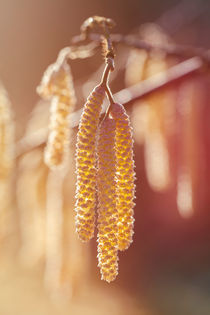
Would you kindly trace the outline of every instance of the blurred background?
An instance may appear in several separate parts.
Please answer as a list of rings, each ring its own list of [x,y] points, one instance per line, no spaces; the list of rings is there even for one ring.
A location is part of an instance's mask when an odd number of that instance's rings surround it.
[[[114,283],[108,284],[101,281],[96,258],[96,238],[89,244],[80,244],[74,232],[73,214],[74,196],[74,145],[76,129],[73,134],[71,168],[65,179],[64,187],[61,193],[64,199],[62,230],[58,234],[55,215],[48,251],[45,245],[46,205],[56,207],[53,202],[59,195],[55,183],[60,175],[53,177],[43,163],[43,145],[20,156],[5,191],[3,176],[1,180],[1,192],[2,209],[0,223],[2,227],[0,257],[0,315],[22,314],[97,314],[182,315],[206,315],[210,313],[210,187],[209,182],[210,134],[209,125],[210,78],[207,70],[199,74],[166,89],[158,91],[128,107],[134,130],[136,171],[137,179],[134,241],[128,251],[120,253],[118,278]],[[35,90],[47,66],[56,60],[59,50],[69,45],[72,36],[79,34],[80,26],[86,18],[95,14],[113,18],[117,24],[113,32],[125,34],[134,33],[149,43],[164,45],[171,43],[204,47],[207,51],[210,46],[210,2],[205,0],[120,1],[48,0],[0,0],[0,78],[7,91],[14,111],[16,141],[48,125],[49,103],[41,101]],[[149,53],[120,45],[116,50],[116,70],[111,79],[111,89],[115,92],[135,84],[169,68],[186,59],[167,55],[158,51]],[[71,61],[71,66],[78,100],[77,109],[81,108],[89,92],[100,81],[103,59],[98,52],[91,59]],[[62,231],[61,244],[58,244],[58,235]],[[3,204],[8,193],[9,204]],[[55,198],[49,202],[47,193]]]

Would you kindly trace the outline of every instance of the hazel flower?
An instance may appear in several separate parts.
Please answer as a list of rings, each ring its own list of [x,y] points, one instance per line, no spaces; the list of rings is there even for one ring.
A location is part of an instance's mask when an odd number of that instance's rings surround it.
[[[45,152],[45,163],[52,169],[64,164],[68,155],[69,151],[70,137],[70,128],[69,115],[73,110],[76,102],[73,81],[70,68],[66,60],[71,49],[67,47],[63,49],[60,53],[56,62],[48,67],[44,74],[42,81],[40,85],[37,89],[38,93],[44,98],[51,99],[51,110],[49,131],[49,135]]]
[[[11,229],[13,229],[13,223],[14,215],[12,205],[12,173],[14,165],[14,145],[15,133],[14,135],[15,126],[13,118],[13,113],[10,101],[6,91],[0,81],[0,212],[0,240],[4,239],[7,236],[11,233]]]
[[[116,170],[115,163],[115,121],[107,116],[101,125],[99,134],[98,151],[98,172],[97,177],[98,199],[98,265],[100,268],[102,279],[109,282],[114,280],[118,273],[118,228],[117,224],[118,220],[118,212],[116,206],[116,191],[115,174]]]
[[[76,213],[76,227],[79,237],[83,241],[87,241],[92,238],[94,234],[95,220],[96,194],[96,142],[99,118],[105,93],[103,86],[97,86],[92,92],[88,98],[83,110],[79,126],[79,130],[77,135],[76,154],[76,172],[77,176],[76,191],[76,205],[75,209]]]
[[[126,250],[130,245],[132,241],[133,231],[134,217],[133,218],[134,213],[133,209],[135,204],[134,205],[135,191],[135,183],[134,185],[135,177],[134,165],[133,152],[133,146],[132,131],[129,118],[125,111],[124,107],[120,104],[114,103],[111,108],[111,116],[115,119],[116,123],[116,138],[115,142],[116,158],[116,205],[118,213],[118,246],[119,250]]]
[[[6,91],[0,82],[0,178],[4,179],[10,176],[11,171],[14,164],[14,127],[13,114],[11,109],[11,105]]]

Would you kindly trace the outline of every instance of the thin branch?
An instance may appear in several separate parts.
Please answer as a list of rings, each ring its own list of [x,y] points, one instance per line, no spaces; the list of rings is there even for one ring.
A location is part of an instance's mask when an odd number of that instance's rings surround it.
[[[116,101],[121,103],[125,106],[129,106],[131,104],[135,101],[140,100],[152,93],[153,93],[169,86],[173,84],[179,83],[183,80],[187,79],[190,76],[194,76],[199,74],[203,68],[203,63],[201,59],[197,57],[194,57],[168,69],[167,71],[162,72],[147,79],[134,86],[124,89],[113,95]],[[29,136],[24,137],[17,143],[16,148],[16,156],[17,158],[29,151],[44,144],[47,138],[47,127],[37,131],[33,134]],[[71,122],[71,127],[74,128],[78,126],[82,110],[81,109],[71,114],[70,120]],[[105,113],[106,109],[103,109],[103,113]]]
[[[174,56],[182,58],[189,58],[197,56],[201,58],[205,63],[210,64],[210,51],[203,48],[200,48],[187,45],[181,45],[169,44],[165,46],[158,45],[152,45],[149,43],[145,41],[138,38],[137,36],[133,35],[126,35],[126,36],[119,34],[115,34],[111,35],[111,40],[113,44],[122,44],[131,47],[148,51],[160,51],[165,53],[168,55]],[[90,34],[89,35],[89,40],[96,42],[101,42],[101,35],[92,33]],[[83,42],[79,36],[73,38],[73,45],[79,45]]]
[[[158,90],[168,87],[168,86],[179,82],[186,79],[190,76],[194,75],[198,75],[202,70],[204,66],[202,60],[198,57],[193,57],[170,68],[166,71],[162,72],[151,77],[129,88],[124,89],[118,92],[114,96],[117,101],[123,103],[124,106],[127,106],[134,102],[134,101],[139,100]]]
[[[106,66],[102,77],[101,86],[102,84],[105,88],[108,98],[110,102],[110,103],[114,103],[114,101],[112,93],[109,87],[109,76],[110,72],[114,70],[114,60],[111,58],[107,58],[106,62]]]

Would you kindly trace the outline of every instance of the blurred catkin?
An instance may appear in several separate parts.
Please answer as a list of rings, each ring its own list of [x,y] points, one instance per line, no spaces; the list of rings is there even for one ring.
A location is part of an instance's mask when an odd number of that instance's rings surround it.
[[[134,212],[133,210],[134,206],[135,184],[134,185],[135,177],[134,165],[133,152],[133,147],[132,130],[129,118],[124,108],[121,104],[115,103],[111,105],[111,116],[115,119],[116,123],[116,138],[115,142],[116,158],[116,205],[118,213],[118,246],[119,250],[123,250],[127,249],[132,241],[133,231],[134,218],[133,216]]]
[[[70,53],[70,48],[66,47],[60,52],[56,62],[48,67],[44,74],[42,81],[40,85],[37,89],[38,92],[43,98],[47,98],[51,99],[51,110],[49,131],[49,135],[45,152],[45,163],[52,169],[65,164],[69,152],[70,138],[70,126],[69,115],[73,110],[76,102],[73,81],[70,67],[67,63],[68,54]]]
[[[73,200],[74,190],[72,184],[73,168],[70,168],[67,174],[67,169],[57,170],[50,171],[47,182],[47,208],[46,241],[46,254],[45,277],[45,283],[49,291],[55,296],[61,296],[70,299],[78,295],[86,283],[89,272],[89,249],[87,245],[82,243],[78,238],[75,232],[75,228],[74,213],[73,209],[74,205],[74,198]],[[69,163],[73,162],[70,159]]]
[[[46,195],[47,199],[46,200],[46,247],[45,278],[45,283],[46,287],[50,290],[55,290],[59,288],[59,283],[60,271],[62,267],[62,244],[63,222],[63,181],[66,174],[66,168],[59,170],[55,169],[50,171],[47,178]]]
[[[177,120],[179,125],[179,129],[177,133],[179,138],[179,158],[177,180],[177,207],[181,216],[187,218],[193,215],[193,213],[196,207],[196,199],[200,184],[201,178],[199,164],[202,159],[201,156],[203,150],[199,135],[199,121],[201,121],[200,112],[200,101],[202,98],[202,89],[199,85],[199,81],[195,79],[191,79],[181,84],[177,92],[178,96],[177,101],[178,101]]]
[[[169,138],[174,131],[173,129],[175,124],[175,108],[176,102],[175,91],[169,87],[166,92],[158,91],[147,97],[142,101],[135,102],[132,115],[132,119],[134,130],[134,136],[137,143],[144,144],[145,165],[148,182],[153,189],[160,191],[168,188],[172,181],[170,162],[170,156],[168,147],[170,139]],[[166,56],[164,52],[157,49],[151,52],[147,52],[135,49],[131,51],[126,70],[126,85],[134,85],[142,81],[168,69],[172,65],[176,64],[177,60],[173,57]],[[171,41],[165,32],[157,25],[150,23],[142,25],[139,31],[139,37],[150,44],[158,46],[170,45]]]
[[[10,174],[11,170],[14,165],[14,124],[12,111],[10,102],[6,91],[0,82],[0,176],[1,178],[5,178]]]
[[[0,83],[0,238],[7,236],[11,229],[13,224],[12,219],[13,215],[10,210],[12,205],[12,174],[14,166],[14,119],[13,115],[10,101],[6,91],[1,82]]]
[[[116,168],[115,161],[116,163],[115,150],[115,121],[107,116],[103,121],[100,127],[98,146],[98,170],[97,177],[98,199],[98,264],[100,268],[102,279],[109,282],[114,280],[118,273],[118,225],[117,227],[118,219],[118,213],[116,205],[116,185],[115,178]]]
[[[21,248],[20,255],[21,261],[25,264],[35,264],[40,261],[44,261],[45,251],[45,227],[46,222],[45,218],[46,212],[46,181],[48,174],[48,169],[44,163],[43,158],[43,153],[41,149],[38,148],[27,153],[19,160],[18,169],[18,173],[16,189],[16,195],[20,221],[21,243]]]
[[[76,172],[77,176],[76,191],[76,205],[75,209],[76,213],[76,227],[79,238],[83,241],[88,241],[94,236],[95,220],[96,194],[96,144],[99,118],[105,93],[105,89],[101,86],[97,86],[89,96],[83,110],[79,126],[79,130],[77,135],[76,154]]]

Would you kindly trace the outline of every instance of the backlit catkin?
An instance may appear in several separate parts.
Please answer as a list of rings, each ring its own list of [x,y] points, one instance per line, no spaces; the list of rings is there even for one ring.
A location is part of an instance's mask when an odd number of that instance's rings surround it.
[[[96,196],[96,142],[99,119],[100,114],[105,93],[105,89],[101,86],[97,86],[92,92],[88,98],[86,103],[84,106],[79,126],[79,130],[77,135],[76,154],[76,172],[77,176],[76,191],[76,205],[75,209],[76,213],[76,227],[79,237],[83,241],[88,241],[94,236],[95,218]]]
[[[118,225],[117,227],[118,219],[118,212],[116,206],[116,194],[115,175],[116,171],[115,162],[115,121],[107,116],[101,125],[100,129],[98,145],[98,172],[97,177],[98,199],[98,265],[100,268],[102,279],[108,282],[113,281],[116,277],[118,273]]]
[[[0,179],[4,179],[11,175],[10,174],[10,173],[14,163],[14,125],[12,112],[11,107],[11,105],[6,91],[0,82]]]
[[[134,181],[135,181],[134,161],[133,156],[133,146],[132,131],[129,118],[125,111],[124,107],[120,104],[114,103],[111,108],[111,116],[115,119],[116,123],[116,138],[115,142],[116,158],[116,205],[118,213],[118,249],[123,250],[127,249],[132,241],[134,220],[133,215],[135,187]]]
[[[45,163],[52,169],[64,164],[68,155],[69,150],[70,136],[70,127],[69,116],[74,108],[75,104],[75,96],[73,82],[70,68],[66,61],[67,57],[70,52],[70,48],[64,48],[60,53],[56,62],[48,67],[43,77],[41,84],[37,90],[40,95],[44,98],[51,98],[51,110],[49,131],[49,135],[45,152]]]
[[[0,241],[6,238],[11,232],[13,228],[14,213],[12,205],[12,173],[14,165],[14,126],[13,115],[11,105],[6,91],[0,81]]]

